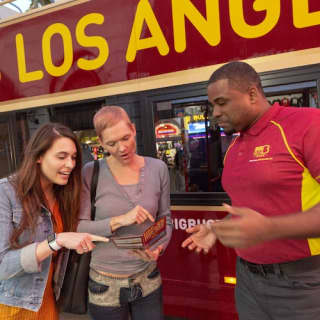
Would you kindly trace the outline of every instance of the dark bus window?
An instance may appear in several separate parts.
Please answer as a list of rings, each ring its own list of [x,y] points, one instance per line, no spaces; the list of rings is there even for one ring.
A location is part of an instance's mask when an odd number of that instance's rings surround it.
[[[156,107],[156,116],[155,129],[157,157],[162,160],[168,165],[170,176],[171,192],[224,192],[221,183],[221,175],[223,168],[223,159],[226,151],[234,136],[227,136],[220,128],[216,126],[212,117],[212,111],[206,100],[198,102],[192,103],[184,103],[164,102],[158,103]]]
[[[284,85],[265,87],[264,91],[269,102],[272,105],[277,102],[282,106],[300,107],[304,107],[319,108],[319,101],[317,85],[317,81],[306,81],[308,82],[295,83]]]
[[[74,131],[80,143],[82,150],[82,156],[83,164],[84,164],[93,160],[99,159],[104,157],[104,151],[101,145],[94,129],[86,129],[88,130],[84,130]]]

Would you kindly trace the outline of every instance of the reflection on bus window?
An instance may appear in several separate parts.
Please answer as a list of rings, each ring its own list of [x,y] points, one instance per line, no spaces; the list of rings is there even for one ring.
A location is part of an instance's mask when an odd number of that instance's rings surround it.
[[[194,104],[180,104],[162,103],[157,107],[156,114],[155,132],[156,138],[157,157],[165,162],[169,168],[171,188],[171,192],[223,192],[221,184],[221,175],[223,167],[223,158],[226,151],[234,136],[228,136],[218,127],[215,124],[208,106],[207,101]]]

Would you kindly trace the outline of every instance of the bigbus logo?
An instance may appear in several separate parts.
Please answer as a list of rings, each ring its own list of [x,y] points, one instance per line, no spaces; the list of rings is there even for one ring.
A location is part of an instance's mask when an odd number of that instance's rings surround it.
[[[175,218],[173,219],[172,219],[174,226],[175,229],[178,230],[185,230],[188,228],[194,227],[195,225],[202,224],[209,224],[214,222],[214,219],[196,219],[188,218],[190,219],[182,218]]]

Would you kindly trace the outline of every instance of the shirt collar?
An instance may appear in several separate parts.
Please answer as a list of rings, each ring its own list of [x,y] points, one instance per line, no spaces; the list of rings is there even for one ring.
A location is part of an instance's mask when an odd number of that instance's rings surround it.
[[[251,135],[255,136],[259,134],[267,127],[270,122],[271,118],[272,119],[280,112],[281,108],[279,104],[280,103],[276,103],[270,107],[262,116],[262,117],[257,120],[250,128],[242,132],[241,133],[245,135]]]

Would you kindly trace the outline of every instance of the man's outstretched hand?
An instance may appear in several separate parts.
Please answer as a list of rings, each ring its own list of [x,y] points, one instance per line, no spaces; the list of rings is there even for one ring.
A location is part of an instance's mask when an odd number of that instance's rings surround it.
[[[215,235],[209,226],[205,224],[201,224],[187,229],[187,233],[191,233],[191,234],[187,239],[183,241],[182,246],[183,248],[187,248],[186,247],[190,250],[195,250],[198,254],[202,251],[206,254],[207,254],[216,241],[216,237]]]

